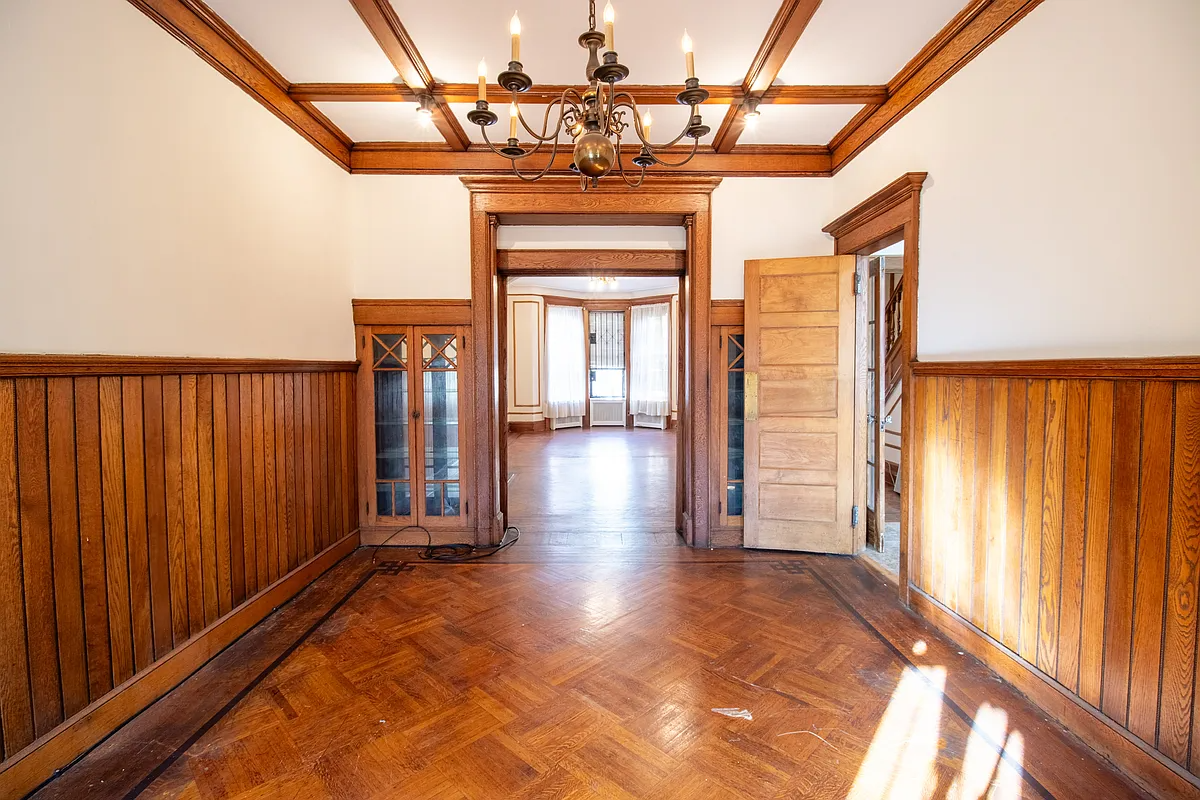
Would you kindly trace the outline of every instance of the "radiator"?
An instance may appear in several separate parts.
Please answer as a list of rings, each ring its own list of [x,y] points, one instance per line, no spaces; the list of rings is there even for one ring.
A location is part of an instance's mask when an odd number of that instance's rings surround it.
[[[582,428],[583,416],[573,416],[575,417],[550,418],[550,429],[555,430],[567,428]]]
[[[634,427],[654,428],[662,430],[666,430],[666,422],[667,418],[664,416],[652,416],[640,413],[634,415]]]
[[[625,426],[625,403],[624,398],[618,399],[591,399],[591,426]]]

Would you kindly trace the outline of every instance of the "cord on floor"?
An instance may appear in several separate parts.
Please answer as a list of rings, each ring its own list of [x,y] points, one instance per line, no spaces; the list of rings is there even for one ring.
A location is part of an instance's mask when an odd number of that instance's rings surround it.
[[[515,526],[507,526],[500,543],[494,546],[479,546],[465,542],[434,545],[432,541],[432,533],[421,525],[409,525],[396,531],[381,543],[375,546],[371,560],[374,565],[381,547],[389,547],[408,549],[420,549],[420,559],[448,563],[464,563],[492,556],[517,543],[520,538],[520,530]],[[395,545],[391,544],[399,535],[412,530],[423,531],[427,537],[427,545]]]

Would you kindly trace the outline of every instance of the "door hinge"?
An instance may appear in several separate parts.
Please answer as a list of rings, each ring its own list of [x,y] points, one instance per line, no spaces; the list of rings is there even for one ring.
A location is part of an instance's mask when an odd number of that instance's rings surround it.
[[[862,274],[858,272],[855,272],[854,277],[854,295],[861,295],[863,292],[863,285]]]
[[[361,346],[364,351],[365,351],[366,346],[365,337],[364,335],[361,339],[362,344]]]
[[[722,512],[722,501],[718,499],[718,517]]]
[[[364,503],[364,513],[368,514],[369,516],[369,501],[366,503]]]
[[[469,516],[470,507],[469,500],[465,501],[465,515]]]
[[[856,505],[852,507],[851,522],[851,527],[854,528],[858,527],[859,521],[860,511],[859,506]]]

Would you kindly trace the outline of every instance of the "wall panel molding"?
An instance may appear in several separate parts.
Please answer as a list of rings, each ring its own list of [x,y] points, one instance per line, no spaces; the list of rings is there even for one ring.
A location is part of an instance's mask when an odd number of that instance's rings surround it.
[[[288,362],[38,356],[5,358],[0,385],[0,602],[0,723],[3,727],[0,796],[23,796],[172,687],[357,545],[357,484],[354,477],[355,362]]]

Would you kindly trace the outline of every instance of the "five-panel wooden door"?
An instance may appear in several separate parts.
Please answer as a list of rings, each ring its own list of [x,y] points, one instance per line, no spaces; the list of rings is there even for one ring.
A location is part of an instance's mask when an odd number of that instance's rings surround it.
[[[856,531],[861,479],[865,478],[865,443],[861,468],[856,462],[856,438],[861,426],[865,434],[865,373],[859,381],[856,330],[859,310],[854,283],[856,259],[853,255],[747,261],[745,265],[745,454],[744,543],[746,547],[846,554],[862,550],[861,527]]]
[[[369,484],[365,493],[366,527],[380,529],[395,529],[416,524],[430,530],[466,530],[470,528],[469,480],[470,451],[467,439],[470,397],[464,382],[466,375],[466,328],[459,326],[372,326],[360,328],[360,358],[370,383],[362,395],[371,408],[365,409],[363,465],[368,466]]]

